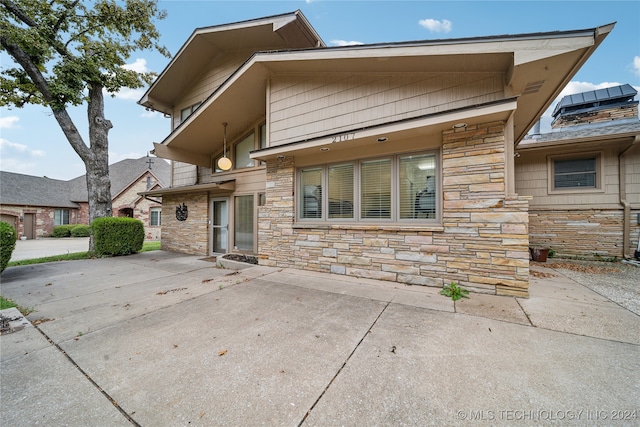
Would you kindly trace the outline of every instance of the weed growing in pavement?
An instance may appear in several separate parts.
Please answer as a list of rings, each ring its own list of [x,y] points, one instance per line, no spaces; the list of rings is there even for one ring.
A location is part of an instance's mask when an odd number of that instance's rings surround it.
[[[468,298],[469,291],[461,287],[455,282],[451,282],[449,285],[445,285],[443,289],[440,292],[440,294],[449,297],[454,301],[456,301],[462,298]]]

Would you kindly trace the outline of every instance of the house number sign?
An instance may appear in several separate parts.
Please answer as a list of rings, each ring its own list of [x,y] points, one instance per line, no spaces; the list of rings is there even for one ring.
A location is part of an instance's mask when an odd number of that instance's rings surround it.
[[[183,203],[182,205],[178,205],[176,208],[176,219],[179,221],[184,221],[187,219],[188,215],[188,210],[187,206]]]
[[[352,140],[356,139],[355,138],[356,132],[351,132],[353,133],[347,133],[339,135],[334,136],[332,140],[332,143],[342,142]]]

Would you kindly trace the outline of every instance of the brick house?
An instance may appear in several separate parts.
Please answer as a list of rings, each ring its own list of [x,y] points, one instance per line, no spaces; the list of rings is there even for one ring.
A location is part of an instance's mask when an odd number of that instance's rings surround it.
[[[56,225],[71,224],[88,224],[89,220],[87,187],[85,175],[67,181],[0,171],[0,210],[1,220],[9,223],[16,229],[18,236],[33,239],[49,236]],[[155,240],[160,238],[161,199],[146,199],[138,194],[142,191],[162,188],[170,182],[170,165],[165,161],[158,159],[149,161],[148,156],[137,159],[127,159],[109,166],[110,170],[113,215],[139,218],[145,225],[146,239]]]
[[[628,84],[566,96],[556,106],[553,113],[552,131],[544,134],[534,133],[526,137],[516,148],[516,193],[532,197],[529,206],[529,230],[530,246],[551,247],[562,257],[597,258],[630,258],[634,256],[640,233],[640,123],[638,115],[637,91]]]
[[[517,195],[513,150],[614,26],[609,25],[593,29],[561,32],[335,47],[327,47],[300,11],[291,13],[195,30],[138,103],[171,116],[174,129],[162,143],[155,143],[155,155],[172,160],[172,187],[143,194],[163,197],[162,248],[199,255],[241,252],[257,255],[262,265],[305,269],[438,287],[455,280],[473,291],[506,295],[527,295],[529,270],[529,198]]]

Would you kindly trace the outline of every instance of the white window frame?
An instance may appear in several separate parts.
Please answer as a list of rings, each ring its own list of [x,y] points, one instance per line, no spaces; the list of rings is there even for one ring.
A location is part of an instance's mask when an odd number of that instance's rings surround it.
[[[70,209],[66,209],[58,208],[59,209],[55,209],[54,216],[54,224],[55,226],[64,225],[68,225],[72,222],[71,221]],[[66,218],[67,222],[64,222],[65,218],[64,219],[66,213]]]
[[[297,197],[295,198],[296,222],[300,224],[316,224],[320,223],[327,224],[369,224],[373,223],[380,224],[403,224],[407,225],[426,224],[432,225],[441,223],[441,208],[442,203],[441,180],[441,168],[438,150],[426,150],[417,152],[399,154],[319,165],[313,165],[298,168],[296,172],[296,191]],[[434,218],[400,218],[400,159],[412,155],[432,155],[435,162],[435,197]],[[391,159],[391,218],[362,218],[361,211],[361,165],[364,161]],[[354,164],[354,187],[353,218],[328,218],[329,206],[328,195],[328,171],[331,166]],[[304,170],[321,169],[321,215],[317,218],[302,218],[304,190],[301,186],[302,182],[301,176]]]
[[[151,207],[149,213],[149,225],[154,227],[159,226],[157,227],[161,226],[162,222],[161,217],[162,212],[162,208],[158,207]],[[157,224],[154,224],[153,217],[153,213],[154,213],[156,212],[158,213],[157,218]]]

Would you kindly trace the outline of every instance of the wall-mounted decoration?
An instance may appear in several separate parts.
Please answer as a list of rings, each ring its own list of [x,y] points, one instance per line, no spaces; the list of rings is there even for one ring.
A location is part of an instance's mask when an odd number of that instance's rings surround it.
[[[188,215],[188,209],[187,207],[183,202],[182,205],[178,205],[176,208],[176,219],[179,221],[184,221],[187,219]]]

